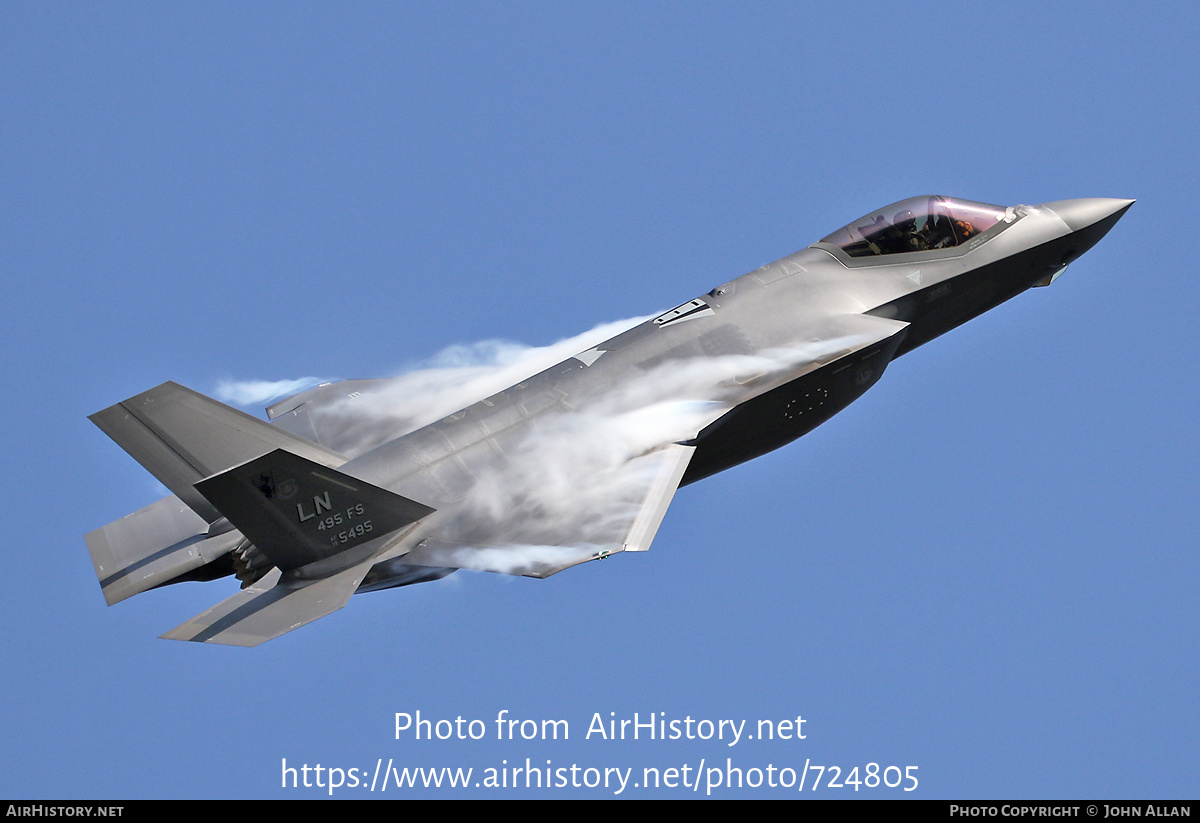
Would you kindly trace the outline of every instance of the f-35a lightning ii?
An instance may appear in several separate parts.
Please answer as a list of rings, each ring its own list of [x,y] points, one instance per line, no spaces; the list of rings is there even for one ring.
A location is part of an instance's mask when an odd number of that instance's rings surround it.
[[[676,489],[779,447],[812,430],[871,388],[890,361],[1034,286],[1049,285],[1073,261],[1099,241],[1131,206],[1132,200],[1082,199],[1008,208],[940,196],[920,196],[875,211],[806,248],[646,320],[437,421],[414,427],[386,416],[389,381],[350,381],[320,386],[269,407],[270,424],[170,382],[97,413],[90,418],[174,494],[86,536],[87,543],[108,604],[166,584],[238,576],[243,590],[165,634],[164,638],[253,646],[340,609],[353,594],[437,579],[461,568],[540,577],[618,552],[648,550]]]

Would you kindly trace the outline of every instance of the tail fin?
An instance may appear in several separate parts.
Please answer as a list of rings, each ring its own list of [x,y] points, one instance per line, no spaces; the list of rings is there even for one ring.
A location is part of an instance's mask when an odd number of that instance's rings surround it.
[[[408,549],[394,533],[434,512],[431,508],[336,470],[347,461],[343,455],[170,382],[93,415],[90,419],[175,494],[87,535],[87,543],[107,601],[111,604],[144,590],[182,579],[207,579],[232,571],[232,563],[215,562],[248,542],[276,568],[236,595],[164,635],[168,638],[253,646],[341,608],[376,562]]]
[[[278,449],[196,484],[199,492],[272,562],[276,569],[246,589],[165,634],[164,638],[247,646],[257,645],[341,608],[377,561],[400,550],[390,536],[436,510],[286,451]]]
[[[325,466],[338,467],[347,461],[342,455],[172,382],[168,382],[92,415],[90,419],[206,522],[214,523],[222,514],[193,487],[198,481],[277,449],[282,448]]]
[[[434,509],[284,450],[278,449],[196,484],[196,489],[276,566],[285,572],[341,555],[431,514]]]

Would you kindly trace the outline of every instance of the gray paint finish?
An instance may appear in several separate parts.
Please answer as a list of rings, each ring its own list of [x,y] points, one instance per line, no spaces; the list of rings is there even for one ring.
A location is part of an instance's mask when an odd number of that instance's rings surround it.
[[[576,564],[649,547],[676,489],[783,445],[811,430],[871,388],[891,360],[1033,286],[1047,284],[1113,226],[1134,201],[1110,199],[1067,200],[1036,206],[999,207],[933,196],[902,201],[851,223],[825,240],[701,295],[439,420],[415,428],[383,414],[392,380],[365,380],[325,385],[272,405],[270,425],[170,382],[91,416],[100,427],[176,494],[86,536],[98,576],[109,604],[158,585],[237,574],[244,591],[163,635],[169,638],[252,646],[339,609],[356,590],[375,590],[437,579],[461,568],[544,577]]]

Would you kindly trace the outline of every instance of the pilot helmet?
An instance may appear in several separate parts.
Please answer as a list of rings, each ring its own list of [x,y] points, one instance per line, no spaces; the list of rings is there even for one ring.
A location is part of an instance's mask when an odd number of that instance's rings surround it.
[[[915,231],[917,222],[915,217],[911,211],[906,209],[897,213],[894,218],[893,223],[896,227],[901,229],[906,232],[910,232]]]

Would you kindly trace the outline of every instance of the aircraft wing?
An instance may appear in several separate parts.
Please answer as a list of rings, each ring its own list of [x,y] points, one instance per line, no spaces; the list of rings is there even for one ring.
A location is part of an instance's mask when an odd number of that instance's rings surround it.
[[[247,646],[256,645],[340,609],[359,587],[399,579],[432,579],[459,568],[543,578],[569,567],[620,552],[648,550],[694,455],[699,433],[731,412],[728,387],[760,380],[763,393],[904,331],[906,323],[874,317],[833,317],[800,346],[775,356],[727,356],[663,361],[601,402],[569,414],[541,414],[536,424],[503,429],[433,460],[389,489],[342,471],[345,456],[169,383],[93,416],[97,423],[172,488],[176,495],[87,536],[106,599],[111,603],[174,579],[202,579],[206,564],[244,544],[275,569],[250,586],[166,634],[166,638]]]
[[[643,406],[618,407],[589,420],[585,413],[546,420],[523,441],[501,442],[473,461],[466,449],[458,454],[475,481],[458,506],[443,513],[402,561],[413,566],[472,569],[544,578],[571,566],[623,551],[647,551],[694,454],[697,434],[731,411],[713,394],[706,400],[671,402],[672,394],[656,397],[649,391]],[[835,363],[905,332],[907,322],[850,314],[833,316],[811,330],[811,337],[774,356],[734,356],[698,360],[714,382],[729,378],[739,383],[762,378],[763,392]],[[646,372],[645,384],[668,386],[692,365],[668,361]],[[650,439],[661,424],[673,433],[664,443]],[[631,460],[613,456],[631,452],[637,454]]]

